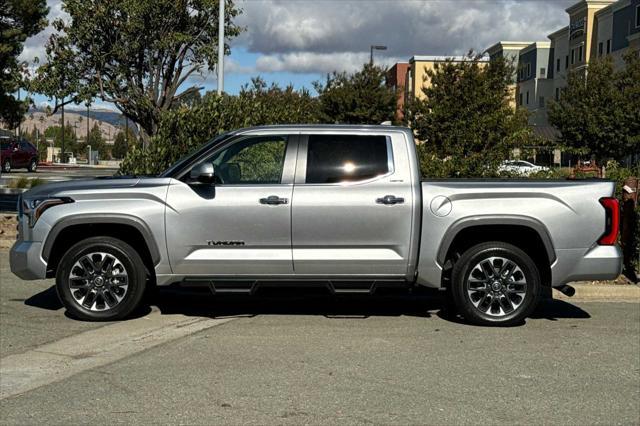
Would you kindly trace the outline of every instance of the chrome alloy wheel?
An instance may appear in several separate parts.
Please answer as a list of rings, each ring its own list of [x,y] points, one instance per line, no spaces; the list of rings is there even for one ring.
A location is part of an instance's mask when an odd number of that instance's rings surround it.
[[[103,311],[112,309],[122,301],[127,293],[129,282],[127,271],[121,261],[111,254],[102,252],[94,252],[82,256],[72,267],[69,276],[68,283],[73,299],[81,306],[92,311]]]
[[[490,257],[482,260],[472,268],[466,283],[466,289],[473,306],[482,313],[494,317],[503,317],[513,313],[523,304],[527,291],[527,284],[525,276],[522,270],[514,261],[501,257]]]

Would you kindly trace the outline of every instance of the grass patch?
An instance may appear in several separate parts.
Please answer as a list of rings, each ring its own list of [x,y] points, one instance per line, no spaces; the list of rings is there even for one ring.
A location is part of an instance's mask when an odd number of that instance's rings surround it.
[[[21,177],[18,179],[13,179],[8,183],[7,187],[15,189],[29,189],[39,185],[45,184],[46,180],[39,178],[33,178]]]

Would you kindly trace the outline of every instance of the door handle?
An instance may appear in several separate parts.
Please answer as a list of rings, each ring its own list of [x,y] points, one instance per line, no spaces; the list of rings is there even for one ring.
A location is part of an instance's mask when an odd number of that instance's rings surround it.
[[[286,198],[281,198],[277,196],[273,195],[272,195],[265,198],[262,198],[259,200],[261,204],[271,205],[275,205],[288,204],[288,199]]]
[[[386,195],[386,196],[379,198],[376,199],[376,203],[380,204],[391,205],[399,204],[404,203],[405,199],[401,197],[397,197],[393,195]]]

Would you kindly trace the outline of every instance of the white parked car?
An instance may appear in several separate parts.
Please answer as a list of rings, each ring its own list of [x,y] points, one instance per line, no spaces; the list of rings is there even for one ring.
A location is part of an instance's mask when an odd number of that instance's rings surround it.
[[[514,173],[525,176],[529,176],[530,174],[542,171],[548,171],[549,167],[539,166],[526,161],[518,160],[508,160],[503,162],[499,168],[499,172],[509,172]]]

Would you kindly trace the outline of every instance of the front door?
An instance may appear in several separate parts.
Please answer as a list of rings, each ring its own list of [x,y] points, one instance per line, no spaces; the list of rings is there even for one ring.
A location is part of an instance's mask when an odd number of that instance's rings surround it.
[[[396,170],[394,159],[400,164],[408,164],[405,140],[393,142],[393,136],[370,134],[369,133],[344,135],[333,133],[310,134],[301,138],[293,197],[292,226],[293,256],[296,275],[305,276],[340,277],[356,276],[360,278],[370,276],[406,277],[412,231],[412,214],[413,202],[410,170]]]
[[[297,137],[284,135],[262,135],[258,136],[243,136],[223,146],[202,161],[213,163],[217,183],[207,184],[191,182],[187,176],[173,182],[168,189],[166,219],[166,234],[171,267],[174,274],[185,275],[240,277],[260,276],[265,277],[289,276],[293,274],[291,246],[291,206],[295,161],[297,146]]]

